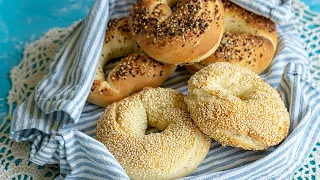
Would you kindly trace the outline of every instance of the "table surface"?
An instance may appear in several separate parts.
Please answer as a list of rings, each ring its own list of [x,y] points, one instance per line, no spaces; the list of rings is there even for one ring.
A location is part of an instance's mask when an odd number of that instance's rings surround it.
[[[0,99],[4,100],[6,98],[11,87],[9,76],[9,71],[21,61],[23,49],[26,44],[35,41],[51,28],[58,27],[66,27],[72,24],[72,23],[81,19],[88,13],[94,1],[95,0],[30,0],[26,1],[16,0],[0,0],[0,79]],[[301,0],[309,5],[311,10],[320,12],[320,0]],[[0,112],[7,112],[7,106],[0,106]]]

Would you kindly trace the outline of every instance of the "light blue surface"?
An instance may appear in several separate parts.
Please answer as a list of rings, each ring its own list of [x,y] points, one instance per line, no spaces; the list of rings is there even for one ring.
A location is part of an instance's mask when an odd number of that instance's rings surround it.
[[[318,12],[320,12],[320,0],[302,0],[303,2],[309,6],[311,10]]]
[[[23,49],[26,43],[32,42],[36,40],[47,31],[51,28],[58,27],[66,27],[72,24],[72,23],[81,19],[88,13],[94,1],[95,0],[0,0],[0,78],[0,98],[6,98],[10,89],[11,85],[9,78],[9,70],[21,61]],[[5,111],[7,108],[1,107],[0,111]]]

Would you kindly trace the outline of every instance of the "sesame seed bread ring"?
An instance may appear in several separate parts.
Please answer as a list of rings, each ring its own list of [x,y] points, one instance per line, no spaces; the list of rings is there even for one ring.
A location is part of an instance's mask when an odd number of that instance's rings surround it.
[[[281,99],[279,93],[268,84],[263,81],[258,75],[243,67],[224,62],[220,62],[209,65],[196,73],[190,78],[188,85],[188,95],[184,98],[195,124],[199,127],[201,131],[208,135],[224,146],[228,146],[239,147],[248,150],[262,150],[280,143],[287,135],[290,122],[289,115],[282,100]]]
[[[138,49],[137,43],[133,40],[128,27],[128,21],[126,17],[118,20],[113,20],[108,24],[108,28],[106,32],[104,44],[102,48],[102,51],[95,77],[87,101],[102,107],[106,107],[107,105],[119,100],[141,90],[145,87],[159,87],[177,67],[175,65],[165,64],[154,60]],[[107,78],[103,70],[104,67],[107,62],[112,59],[120,58],[123,57],[120,61],[108,75]]]
[[[223,34],[224,26],[223,9],[221,0],[179,0],[138,0],[133,6],[129,18],[129,22],[131,31],[135,39],[141,48],[151,57],[162,62],[172,64],[177,64],[194,62],[198,62],[208,57],[217,49]]]
[[[277,45],[277,33],[275,25],[272,21],[264,17],[254,14],[228,1],[223,1],[223,5],[225,10],[225,32],[221,41],[220,45],[216,51],[210,56],[199,63],[196,63],[186,67],[190,73],[194,73],[206,66],[215,62],[227,62],[245,67],[258,74],[262,73],[267,68],[271,62],[275,53]]]
[[[184,102],[184,96],[179,92],[173,89],[157,88],[158,89],[148,88],[124,99],[118,102],[113,103],[107,107],[105,111],[97,122],[97,139],[104,144],[124,168],[131,179],[173,179],[186,176],[196,169],[208,153],[211,142],[209,137],[203,134],[193,123],[187,110],[187,106]],[[163,131],[159,133],[146,132],[148,125]]]

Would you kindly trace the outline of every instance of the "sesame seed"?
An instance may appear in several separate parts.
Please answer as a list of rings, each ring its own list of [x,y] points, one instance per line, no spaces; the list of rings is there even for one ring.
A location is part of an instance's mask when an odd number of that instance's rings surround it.
[[[185,99],[191,114],[191,116],[197,126],[205,133],[223,145],[239,147],[246,149],[252,149],[259,150],[279,144],[286,136],[288,132],[290,121],[288,112],[278,92],[265,82],[256,74],[245,68],[227,63],[220,62],[208,66],[199,71],[191,77],[188,83],[188,94]]]
[[[108,106],[103,114],[97,122],[97,139],[104,144],[119,162],[126,171],[130,177],[140,177],[137,179],[155,179],[163,177],[175,177],[175,171],[171,170],[176,168],[182,164],[189,163],[194,160],[192,154],[197,153],[197,157],[205,158],[210,146],[210,139],[199,131],[193,123],[187,110],[187,106],[184,102],[184,96],[176,90],[170,89],[156,88],[158,89],[147,89]],[[163,131],[155,133],[146,133],[148,126]]]

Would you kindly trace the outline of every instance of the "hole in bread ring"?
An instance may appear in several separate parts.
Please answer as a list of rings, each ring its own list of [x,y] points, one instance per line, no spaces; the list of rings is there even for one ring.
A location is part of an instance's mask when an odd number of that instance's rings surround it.
[[[237,97],[243,101],[249,100],[252,96],[252,95],[256,90],[256,86],[250,81],[251,75],[247,73],[232,72],[232,73],[225,72],[225,73],[220,75],[215,78],[212,78],[211,80],[207,82],[207,91],[211,92],[213,93],[209,93],[200,89],[197,91],[202,91],[197,93],[202,96],[200,97],[202,98],[206,97],[207,99],[212,98],[212,94],[216,94],[211,91],[222,91],[219,93],[223,93],[227,96],[232,96]]]
[[[147,126],[149,127],[146,129],[145,135],[151,134],[154,133],[160,133],[163,131],[161,130],[160,130],[157,128],[151,126]]]
[[[209,138],[202,133],[193,123],[188,112],[181,93],[172,89],[156,88],[158,89],[146,89],[111,105],[107,107],[104,113],[97,122],[97,139],[103,143],[121,164],[124,168],[131,179],[173,179],[185,176],[197,168],[208,152],[211,143]],[[151,133],[146,135],[146,131],[148,125],[164,131],[158,133]]]
[[[92,87],[87,100],[92,103],[105,108],[107,105],[119,100],[141,90],[145,87],[159,87],[176,68],[176,65],[165,64],[154,60],[139,49],[135,41],[133,40],[128,27],[128,22],[127,18],[111,20],[109,24],[106,33],[104,43]],[[122,58],[111,71],[107,77],[104,72],[104,68],[108,61],[116,58]]]
[[[175,0],[162,0],[158,1],[144,0],[139,0],[132,7],[129,18],[130,27],[134,38],[142,49],[151,57],[162,62],[172,64],[177,64],[194,62],[198,62],[208,57],[217,49],[223,34],[224,25],[223,20],[223,10],[221,0],[183,0],[179,1]]]
[[[253,135],[252,135],[245,133],[246,134],[239,133],[232,131],[217,130],[216,133],[218,134],[215,136],[220,137],[227,137],[229,142],[232,142],[229,144],[233,144],[236,145],[240,147],[245,147],[248,149],[265,149],[269,147],[266,144],[262,143],[262,139]]]

